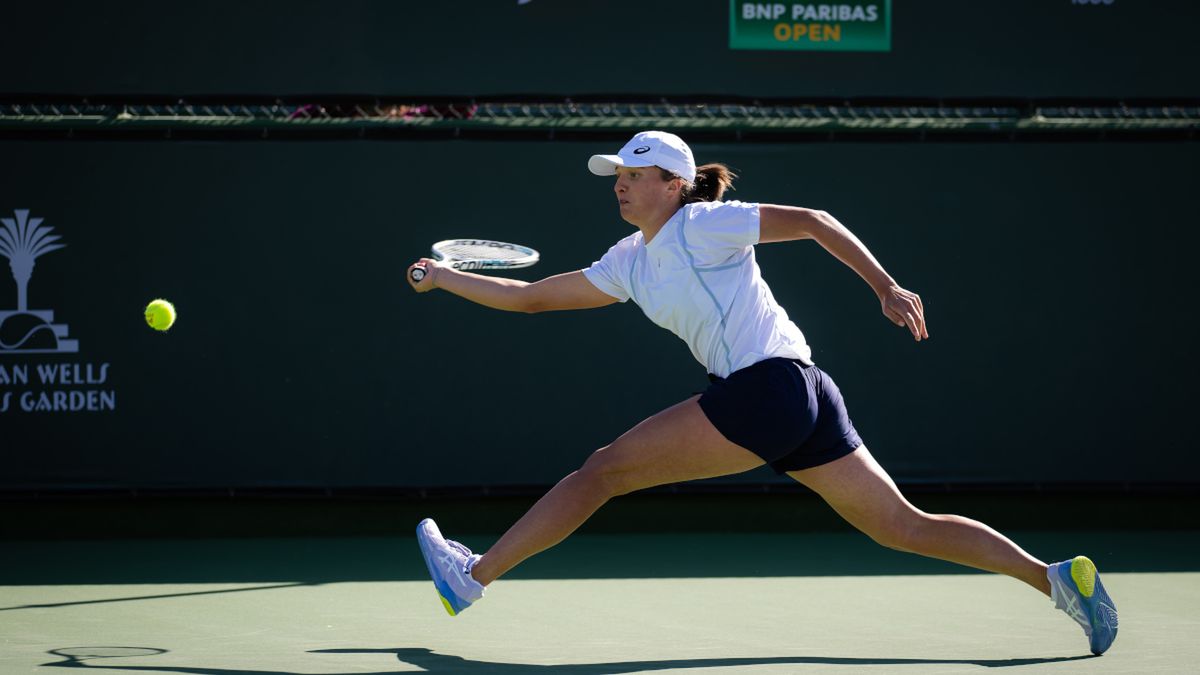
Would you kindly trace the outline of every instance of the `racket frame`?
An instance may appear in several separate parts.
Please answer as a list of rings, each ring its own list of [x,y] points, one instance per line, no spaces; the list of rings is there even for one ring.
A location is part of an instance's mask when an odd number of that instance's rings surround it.
[[[452,268],[462,270],[495,269],[514,269],[528,267],[537,263],[540,257],[538,252],[532,248],[521,245],[485,239],[450,239],[437,242],[431,248],[434,259],[440,262],[447,262]],[[450,246],[483,246],[513,251],[522,255],[517,258],[478,258],[460,259],[438,249]]]

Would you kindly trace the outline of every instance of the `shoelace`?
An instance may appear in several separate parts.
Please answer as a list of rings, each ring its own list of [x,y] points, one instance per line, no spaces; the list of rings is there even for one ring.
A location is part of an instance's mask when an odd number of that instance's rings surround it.
[[[470,549],[458,542],[451,540],[445,540],[446,544],[453,549],[460,553],[465,557],[468,558],[473,554]]]
[[[463,559],[461,565],[461,570],[465,577],[472,580],[471,571],[474,562],[473,558],[477,558],[470,549],[458,542],[451,540],[445,540],[448,546],[457,552],[463,555]]]
[[[473,558],[476,558],[470,549],[460,543],[453,540],[444,540],[448,546],[456,552],[462,554],[463,558],[460,565],[462,581],[467,585],[462,591],[472,594],[467,599],[473,602],[479,599],[483,594],[483,586],[479,584],[474,579],[471,574],[471,568],[473,565]]]

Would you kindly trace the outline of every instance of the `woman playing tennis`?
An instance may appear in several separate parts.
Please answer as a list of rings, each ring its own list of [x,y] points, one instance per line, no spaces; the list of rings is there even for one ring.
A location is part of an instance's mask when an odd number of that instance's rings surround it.
[[[690,148],[676,135],[653,131],[638,133],[615,155],[595,155],[587,162],[592,174],[616,176],[613,186],[621,217],[637,228],[588,268],[529,283],[462,272],[424,258],[409,268],[408,280],[419,293],[439,288],[495,309],[523,312],[594,308],[632,299],[653,322],[681,337],[710,375],[708,390],[651,416],[590,456],[581,468],[562,479],[482,556],[444,537],[429,518],[417,526],[418,541],[444,606],[453,616],[481,598],[485,587],[526,559],[561,542],[611,498],[652,486],[740,473],[767,464],[815,491],[846,520],[882,545],[1014,577],[1043,592],[1082,626],[1094,654],[1105,652],[1117,634],[1117,613],[1090,560],[1083,556],[1047,566],[983,523],[958,516],[925,513],[908,502],[868,451],[850,421],[837,385],[814,364],[803,334],[774,299],[756,264],[754,245],[811,238],[863,278],[877,294],[884,316],[919,341],[929,338],[921,298],[898,285],[857,238],[828,213],[814,209],[720,200],[735,176],[720,163],[696,167]],[[420,282],[411,280],[413,268],[427,272]]]

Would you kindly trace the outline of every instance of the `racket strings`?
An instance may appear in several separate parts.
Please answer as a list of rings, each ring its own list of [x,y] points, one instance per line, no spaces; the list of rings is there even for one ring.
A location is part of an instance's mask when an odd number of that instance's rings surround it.
[[[478,245],[459,245],[440,246],[439,252],[451,259],[485,259],[516,260],[528,257],[527,252],[505,247]]]

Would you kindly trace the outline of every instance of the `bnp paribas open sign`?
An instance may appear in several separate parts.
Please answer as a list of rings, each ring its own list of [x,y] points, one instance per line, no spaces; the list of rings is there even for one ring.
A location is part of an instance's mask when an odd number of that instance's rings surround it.
[[[768,3],[731,0],[730,35],[730,49],[752,50],[891,51],[891,0],[876,0],[872,2],[812,3]]]

